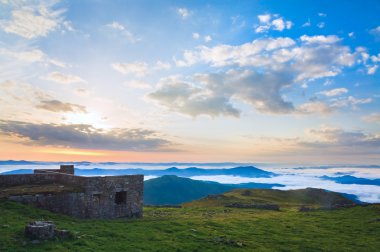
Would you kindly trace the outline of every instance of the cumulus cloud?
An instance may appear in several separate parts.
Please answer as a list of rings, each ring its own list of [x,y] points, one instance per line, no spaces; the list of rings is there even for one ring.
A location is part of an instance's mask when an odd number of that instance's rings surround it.
[[[375,37],[380,38],[380,26],[378,26],[370,30],[370,34],[374,35]]]
[[[137,76],[144,76],[148,71],[148,64],[144,62],[134,62],[132,63],[113,63],[112,66],[114,69],[124,75],[133,74]]]
[[[341,40],[338,36],[334,35],[330,35],[326,36],[322,35],[310,36],[304,35],[300,37],[301,41],[309,43],[324,43],[328,44],[331,43],[335,43]]]
[[[284,20],[284,18],[279,16],[278,14],[264,14],[256,16],[259,20],[259,24],[255,29],[256,33],[263,33],[268,31],[271,30],[283,31],[285,29],[291,29],[292,25],[294,24],[290,21]]]
[[[339,88],[320,92],[324,97],[336,97],[328,101],[314,101],[301,104],[297,106],[283,97],[283,93],[290,87],[297,85],[307,86],[310,81],[323,78],[336,76],[341,73],[343,69],[354,65],[364,52],[358,49],[353,52],[350,48],[340,44],[341,39],[335,35],[323,36],[311,36],[303,35],[296,41],[288,37],[268,38],[262,38],[254,40],[252,42],[234,46],[225,44],[213,46],[199,46],[194,50],[184,52],[182,59],[175,60],[176,66],[186,67],[198,64],[206,64],[219,70],[215,75],[208,74],[209,78],[200,82],[195,81],[190,84],[206,92],[216,93],[228,100],[231,105],[234,101],[245,102],[251,105],[257,110],[264,113],[285,113],[308,114],[316,113],[327,114],[337,109],[349,106],[356,107],[361,104],[369,103],[373,100],[369,98],[360,99],[352,96],[335,98],[348,92],[347,88]],[[176,104],[163,103],[168,107],[176,106]],[[260,16],[260,20],[267,20],[268,16]],[[228,70],[232,68],[237,70]]]
[[[185,20],[186,19],[191,15],[191,12],[186,8],[178,8],[177,10],[177,14],[183,19]]]
[[[60,83],[64,84],[79,83],[83,82],[81,83],[87,82],[81,78],[80,77],[75,75],[65,74],[58,72],[51,72],[46,76],[42,78],[44,79]]]
[[[40,109],[43,109],[54,112],[75,112],[86,113],[86,109],[84,106],[76,104],[62,102],[58,100],[41,100],[39,105],[35,106]]]
[[[375,74],[378,68],[378,65],[373,65],[375,66],[368,67],[367,72],[370,76],[371,75]]]
[[[206,35],[204,38],[204,40],[206,43],[212,41],[212,37],[210,35]]]
[[[344,94],[348,92],[348,89],[344,88],[335,88],[337,89],[328,90],[319,92],[319,94],[321,94],[329,97],[338,96]]]
[[[10,121],[0,120],[0,134],[14,137],[24,139],[26,144],[44,146],[54,146],[75,148],[88,149],[118,150],[137,151],[167,151],[172,144],[171,142],[160,137],[158,133],[152,130],[140,129],[133,129],[117,128],[106,131],[101,129],[95,128],[90,125],[82,124],[73,124],[69,125],[61,124],[41,124],[16,121]]]
[[[209,89],[197,87],[189,83],[173,78],[167,78],[162,80],[158,89],[148,95],[150,98],[159,102],[160,105],[164,106],[173,111],[189,115],[195,117],[203,114],[213,116],[224,115],[237,117],[241,113],[232,106],[227,98],[220,94]]]
[[[262,74],[251,71],[230,71],[226,73],[212,74],[197,74],[193,76],[193,82],[189,82],[176,78],[170,78],[161,80],[158,89],[148,95],[150,98],[157,101],[162,105],[173,111],[193,116],[197,116],[203,114],[213,116],[217,116],[224,115],[237,117],[241,112],[233,106],[233,100],[239,100],[249,104],[259,111],[265,113],[273,113],[277,114],[284,113],[291,113],[294,109],[293,104],[285,100],[281,94],[282,89],[288,85],[291,79],[286,72],[280,72],[268,74]]]
[[[215,67],[231,66],[236,65],[242,67],[250,67],[259,69],[266,71],[276,71],[279,69],[285,69],[290,73],[296,77],[295,82],[335,76],[339,74],[342,68],[355,64],[355,53],[351,52],[349,48],[332,42],[331,40],[336,40],[336,37],[324,37],[322,36],[318,38],[310,37],[298,46],[295,41],[290,38],[285,37],[256,39],[250,43],[234,46],[228,45],[219,45],[212,47],[200,46],[194,51],[185,51],[183,55],[183,59],[176,61],[177,66],[189,66],[198,63],[205,63]],[[328,41],[332,43],[319,43],[310,45],[309,40],[319,40]]]
[[[38,4],[26,4],[22,6],[12,10],[11,14],[11,18],[8,20],[0,20],[0,27],[7,33],[11,33],[23,37],[27,39],[32,39],[40,37],[45,37],[50,32],[55,30],[59,27],[61,22],[64,20],[62,16],[65,11],[64,9],[58,9],[54,8],[54,2],[51,3],[41,2]]]

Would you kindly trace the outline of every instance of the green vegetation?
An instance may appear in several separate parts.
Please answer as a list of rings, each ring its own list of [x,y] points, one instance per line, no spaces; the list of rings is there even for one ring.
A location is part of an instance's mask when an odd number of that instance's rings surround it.
[[[194,201],[189,203],[185,203],[184,206],[193,207],[227,206],[234,203],[245,204],[277,204],[281,207],[295,207],[306,206],[314,208],[329,208],[335,205],[348,205],[354,202],[338,193],[327,191],[322,189],[308,188],[307,189],[291,190],[257,189],[239,189],[224,193],[223,195],[211,195],[202,199]]]
[[[380,205],[359,206],[351,208],[344,208],[337,210],[320,210],[308,212],[298,212],[295,206],[303,201],[298,198],[298,203],[285,208],[283,203],[280,211],[226,208],[221,206],[205,207],[161,208],[149,207],[144,209],[144,218],[129,220],[124,219],[110,220],[82,220],[45,211],[5,200],[0,200],[0,251],[154,251],[367,251],[380,251]],[[73,232],[75,238],[64,240],[55,239],[34,244],[23,236],[23,231],[25,224],[33,220],[53,220],[59,229],[67,229]],[[241,195],[244,191],[234,191],[235,197],[248,197]],[[268,195],[260,197],[268,199]]]

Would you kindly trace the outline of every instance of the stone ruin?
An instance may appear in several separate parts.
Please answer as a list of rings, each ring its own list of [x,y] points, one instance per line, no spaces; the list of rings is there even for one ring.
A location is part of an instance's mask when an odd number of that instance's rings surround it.
[[[74,165],[61,165],[59,170],[54,169],[34,170],[34,174],[0,175],[0,197],[5,198],[55,212],[81,218],[109,219],[123,217],[129,218],[136,217],[138,218],[143,216],[143,175],[110,176],[100,177],[90,177],[74,176]]]

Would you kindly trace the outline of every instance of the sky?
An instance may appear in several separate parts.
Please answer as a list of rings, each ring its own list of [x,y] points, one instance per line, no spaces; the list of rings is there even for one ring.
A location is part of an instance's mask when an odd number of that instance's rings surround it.
[[[379,164],[380,155],[380,2],[371,0],[355,1],[178,1],[85,1],[38,1],[0,0],[0,159],[55,161],[198,162],[255,162],[317,164]]]

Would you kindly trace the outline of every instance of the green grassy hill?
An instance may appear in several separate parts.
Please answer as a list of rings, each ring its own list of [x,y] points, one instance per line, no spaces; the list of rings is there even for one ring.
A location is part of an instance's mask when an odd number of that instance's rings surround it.
[[[320,210],[308,212],[298,212],[295,207],[283,208],[279,211],[227,208],[218,206],[212,207],[157,208],[151,207],[144,208],[144,218],[140,219],[94,220],[82,220],[45,211],[5,200],[0,200],[0,251],[109,251],[335,251],[361,251],[366,252],[379,251],[380,245],[380,205],[358,206],[351,208],[344,208],[337,210]],[[53,220],[58,228],[70,230],[74,234],[73,238],[64,240],[56,239],[45,241],[35,244],[31,240],[24,238],[23,231],[26,223],[33,220]]]
[[[243,204],[277,204],[282,207],[297,207],[301,206],[320,207],[328,208],[337,205],[353,204],[354,202],[338,193],[334,192],[330,192],[322,189],[308,188],[307,189],[291,190],[257,189],[239,189],[228,192],[221,195],[212,195],[183,205],[188,206],[206,207],[213,206],[224,206],[236,203]]]

